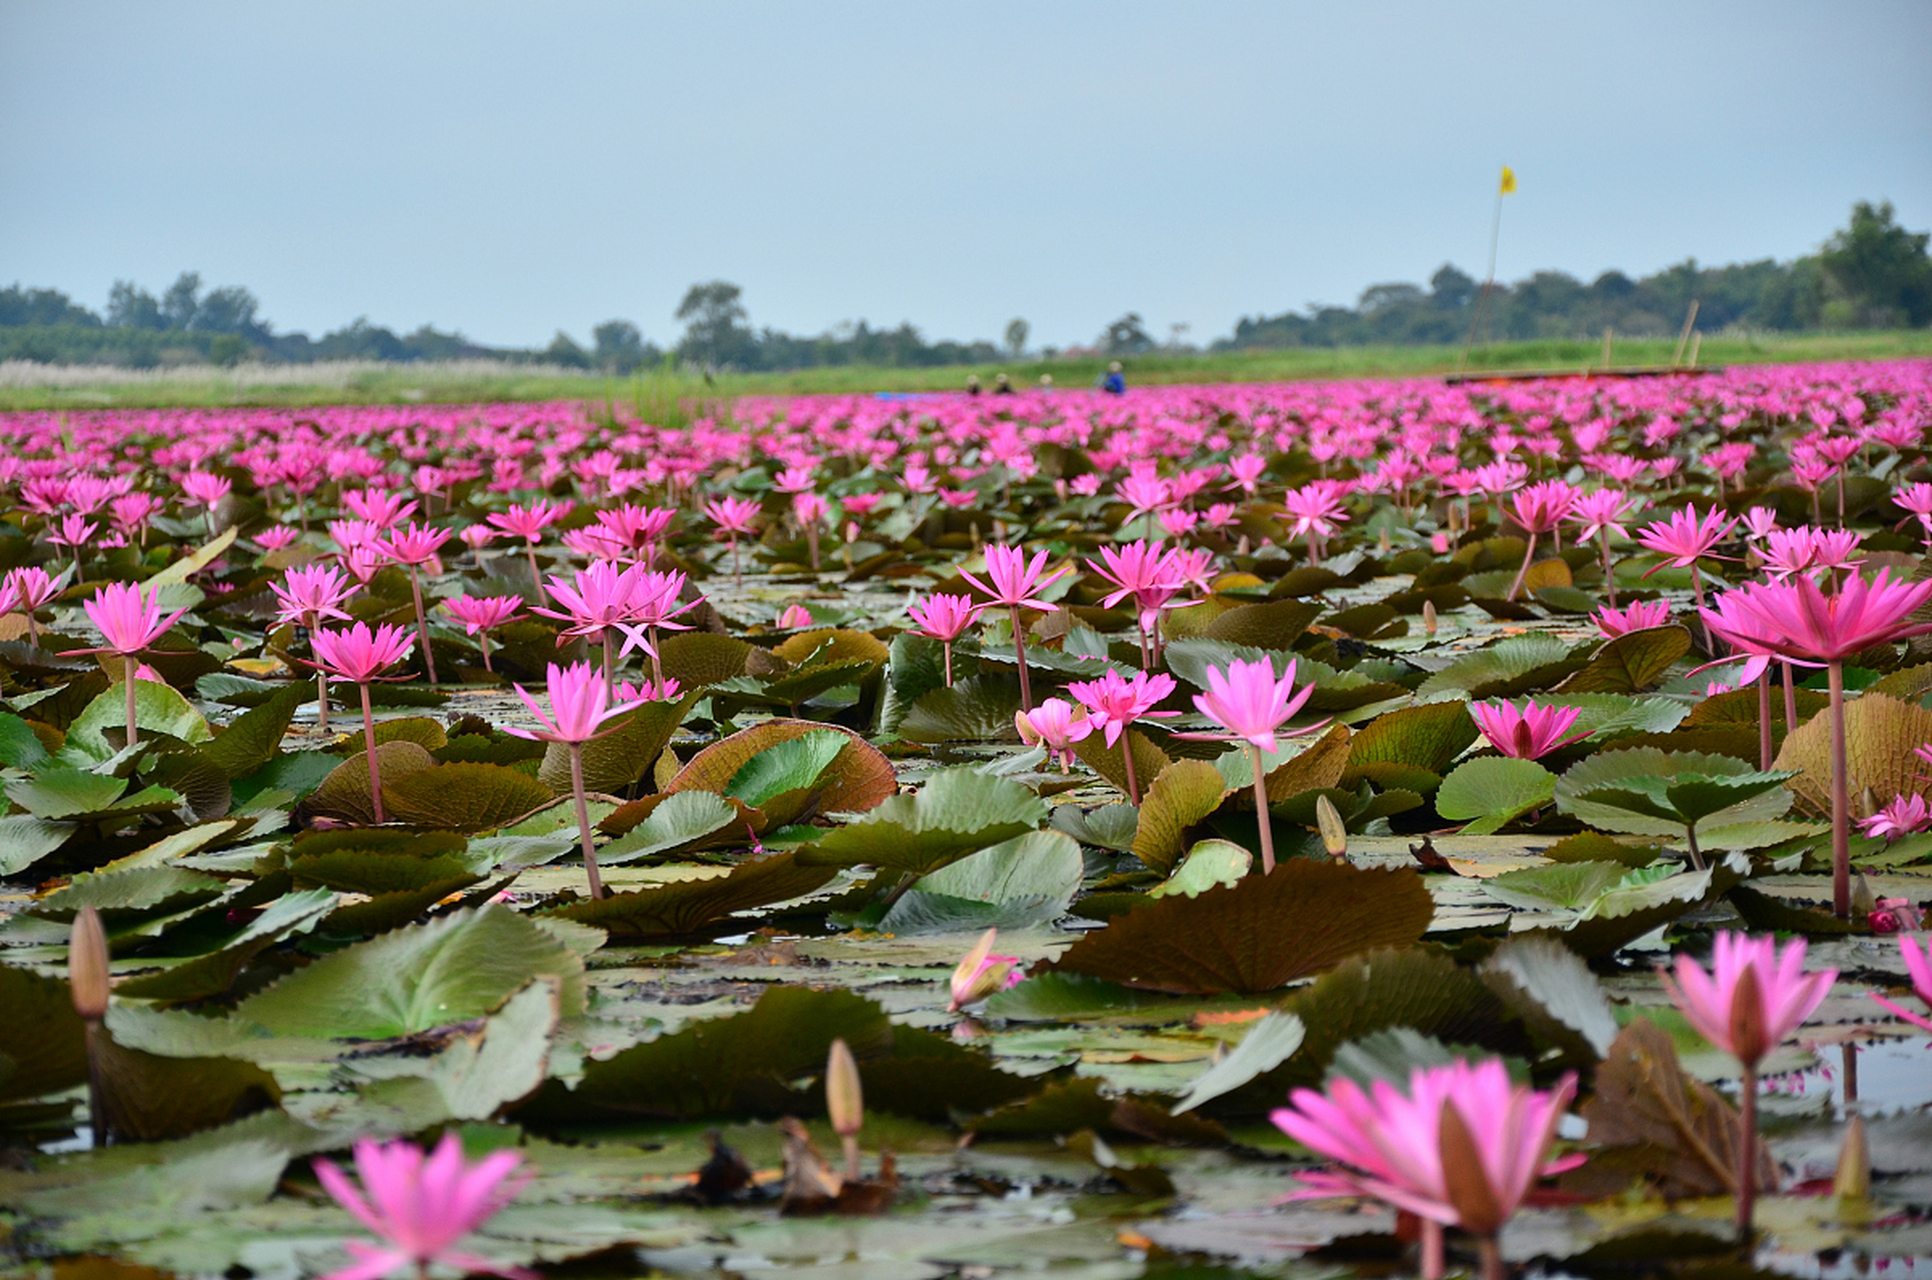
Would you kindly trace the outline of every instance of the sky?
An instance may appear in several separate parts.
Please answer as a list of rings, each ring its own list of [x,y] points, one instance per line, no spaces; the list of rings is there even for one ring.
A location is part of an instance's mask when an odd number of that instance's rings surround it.
[[[1932,5],[1923,0],[1346,3],[1133,2],[532,3],[0,0],[0,282],[59,288],[99,310],[117,278],[161,292],[182,269],[253,290],[274,328],[320,334],[361,316],[403,332],[427,322],[486,344],[528,346],[624,317],[662,346],[677,339],[676,304],[694,281],[737,282],[754,325],[812,334],[862,318],[879,327],[912,320],[928,338],[996,338],[1023,316],[1036,346],[1090,343],[1117,316],[1136,310],[1156,337],[1212,341],[1242,317],[1354,301],[1370,283],[1425,280],[1445,261],[1482,276],[1500,164],[1520,178],[1503,208],[1497,274],[1649,272],[1690,257],[1711,264],[1813,252],[1861,199],[1890,199],[1914,231],[1932,224]]]

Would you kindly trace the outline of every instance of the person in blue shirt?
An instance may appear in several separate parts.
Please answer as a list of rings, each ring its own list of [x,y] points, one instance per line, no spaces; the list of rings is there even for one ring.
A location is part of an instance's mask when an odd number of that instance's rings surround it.
[[[1111,394],[1124,394],[1126,387],[1122,366],[1118,360],[1109,363],[1107,370],[1099,382],[1100,389]]]

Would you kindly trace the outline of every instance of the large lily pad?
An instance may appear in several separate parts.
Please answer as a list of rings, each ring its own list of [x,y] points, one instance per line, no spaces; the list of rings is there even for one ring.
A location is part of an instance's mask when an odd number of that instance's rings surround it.
[[[695,789],[726,796],[733,781],[756,754],[782,743],[811,734],[838,733],[845,738],[845,747],[825,765],[812,783],[773,795],[762,810],[762,825],[785,825],[812,813],[868,811],[898,792],[898,782],[890,763],[879,750],[849,731],[808,721],[771,720],[736,733],[699,751],[663,789],[668,795]]]
[[[577,953],[535,923],[500,906],[489,906],[393,931],[325,957],[240,1003],[235,1016],[277,1035],[375,1039],[416,1033],[485,1015],[534,978],[547,975],[559,980],[563,1010],[571,1014],[583,1010],[583,961]]]
[[[1466,822],[1464,834],[1491,834],[1517,817],[1552,801],[1557,777],[1533,760],[1486,756],[1467,761],[1445,777],[1435,796],[1436,811],[1444,818]]]
[[[477,832],[504,826],[535,811],[556,798],[551,789],[523,772],[492,763],[443,764],[383,781],[384,806],[390,819],[422,828]]]
[[[1144,795],[1139,812],[1139,821],[1132,848],[1135,856],[1155,871],[1165,875],[1174,869],[1188,845],[1187,832],[1215,811],[1229,791],[1221,773],[1208,762],[1184,759],[1171,762],[1155,777]]]
[[[879,868],[924,874],[974,852],[1037,829],[1047,816],[1047,806],[1029,789],[1012,781],[966,767],[937,771],[918,793],[885,800],[861,819],[828,832],[819,842],[798,852],[800,866],[838,867],[868,864]]]
[[[1196,896],[1168,896],[1112,919],[1105,927],[1083,935],[1049,970],[1077,972],[1131,986],[1184,994],[1255,993],[1275,991],[1298,978],[1326,970],[1350,956],[1378,947],[1407,945],[1419,939],[1433,914],[1433,903],[1418,874],[1409,870],[1364,870],[1345,864],[1296,859],[1279,864],[1271,875],[1249,875],[1233,886],[1212,888]]]
[[[791,900],[817,891],[835,878],[836,868],[803,865],[795,854],[787,853],[741,863],[727,874],[678,881],[659,887],[572,903],[548,913],[607,930],[612,936],[628,939],[685,936],[737,912]]]

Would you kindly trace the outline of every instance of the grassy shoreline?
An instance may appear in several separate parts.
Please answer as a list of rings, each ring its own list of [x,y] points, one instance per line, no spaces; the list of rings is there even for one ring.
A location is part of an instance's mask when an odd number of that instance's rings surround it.
[[[223,369],[200,367],[147,371],[0,366],[0,411],[480,402],[588,399],[651,409],[759,395],[956,391],[972,373],[988,385],[1004,371],[1020,388],[1033,387],[1047,373],[1061,389],[1089,387],[1105,365],[1104,357],[929,368],[829,367],[770,373],[726,374],[709,381],[698,375],[661,373],[618,377],[546,367],[473,362],[415,365],[354,364]],[[1456,370],[1460,350],[1454,346],[1418,345],[1190,353],[1155,352],[1126,361],[1130,384],[1253,382],[1352,377],[1437,376]],[[1834,334],[1713,336],[1701,343],[1700,365],[1719,365],[1932,357],[1932,330]],[[1601,343],[1587,340],[1537,340],[1480,346],[1469,358],[1468,369],[1577,371],[1601,365]],[[1619,340],[1612,356],[1616,367],[1668,364],[1674,339]]]

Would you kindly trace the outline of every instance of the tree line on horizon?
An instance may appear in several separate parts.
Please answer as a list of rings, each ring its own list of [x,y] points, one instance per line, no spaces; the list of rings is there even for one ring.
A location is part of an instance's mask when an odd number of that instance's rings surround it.
[[[104,313],[96,313],[57,289],[0,288],[0,359],[139,367],[205,362],[228,367],[249,360],[286,364],[357,358],[397,362],[483,358],[621,373],[661,364],[747,372],[847,365],[903,367],[979,364],[1028,355],[1029,326],[1020,318],[1007,325],[1003,342],[928,340],[911,322],[880,329],[861,319],[810,337],[752,325],[738,285],[720,279],[691,285],[673,316],[685,331],[668,351],[646,340],[636,324],[620,318],[597,325],[587,347],[560,330],[547,348],[487,347],[427,324],[402,335],[362,317],[315,340],[303,332],[276,333],[251,291],[238,285],[204,289],[199,274],[185,271],[158,297],[131,281],[115,281]],[[1932,324],[1932,234],[1900,227],[1891,202],[1861,202],[1816,253],[1783,263],[1772,259],[1705,268],[1692,259],[1639,279],[1611,270],[1586,283],[1564,272],[1545,271],[1487,288],[1452,264],[1444,264],[1425,286],[1406,282],[1373,284],[1352,307],[1312,304],[1303,311],[1245,317],[1209,350],[1462,343],[1478,315],[1483,340],[1595,337],[1607,328],[1630,338],[1673,334],[1695,299],[1700,328],[1791,332],[1922,327]],[[1107,326],[1087,352],[1130,357],[1160,348],[1139,313],[1130,311]],[[1046,346],[1033,353],[1044,360],[1077,353]]]

